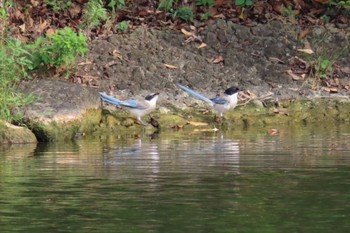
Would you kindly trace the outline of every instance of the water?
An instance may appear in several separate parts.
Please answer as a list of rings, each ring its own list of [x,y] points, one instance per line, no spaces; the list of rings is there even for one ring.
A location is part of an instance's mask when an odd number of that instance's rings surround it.
[[[158,135],[135,135],[127,137],[107,136],[97,139],[89,139],[68,143],[29,145],[16,145],[0,148],[0,232],[218,232],[350,232],[350,125],[323,127],[292,127],[279,130],[278,135],[269,135],[267,129],[247,130],[238,130],[230,132],[193,131],[165,132]]]

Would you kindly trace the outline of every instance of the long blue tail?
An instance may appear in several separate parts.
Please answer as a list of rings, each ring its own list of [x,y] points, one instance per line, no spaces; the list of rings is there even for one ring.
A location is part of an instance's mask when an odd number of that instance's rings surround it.
[[[211,105],[215,104],[212,102],[214,101],[212,101],[206,97],[182,85],[178,83],[176,83],[176,85],[186,92],[194,97],[206,102]]]
[[[103,101],[117,106],[121,106],[122,101],[119,100],[113,97],[107,95],[107,94],[101,92],[99,93],[102,100]]]

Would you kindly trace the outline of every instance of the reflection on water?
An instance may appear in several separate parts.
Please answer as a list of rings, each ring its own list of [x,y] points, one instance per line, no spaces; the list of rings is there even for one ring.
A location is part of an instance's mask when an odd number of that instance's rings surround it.
[[[271,136],[262,129],[226,132],[163,132],[154,138],[146,134],[127,137],[106,134],[103,138],[60,143],[14,145],[0,148],[0,232],[189,232],[348,232],[350,228],[348,221],[350,213],[350,143],[350,125],[340,125],[327,128],[293,128],[279,129],[279,135]]]

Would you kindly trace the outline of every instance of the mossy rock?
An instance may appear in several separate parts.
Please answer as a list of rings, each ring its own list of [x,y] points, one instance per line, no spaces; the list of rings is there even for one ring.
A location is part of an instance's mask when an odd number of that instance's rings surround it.
[[[13,125],[6,122],[0,122],[0,144],[17,144],[32,143],[36,143],[37,139],[33,132],[31,131],[27,128]]]

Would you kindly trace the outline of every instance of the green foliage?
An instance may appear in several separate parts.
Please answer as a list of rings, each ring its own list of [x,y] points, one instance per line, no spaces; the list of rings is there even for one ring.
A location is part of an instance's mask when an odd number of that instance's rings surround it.
[[[125,0],[110,0],[110,1],[108,5],[108,6],[112,8],[112,11],[115,11],[116,7],[118,9],[123,9],[125,6]]]
[[[70,7],[72,3],[70,0],[45,0],[44,2],[49,6],[51,6],[54,11],[57,12],[61,10],[64,10]]]
[[[209,7],[214,5],[215,0],[197,0],[195,1],[196,5],[201,6],[209,6]]]
[[[74,64],[76,60],[78,55],[84,55],[88,51],[87,46],[87,38],[81,33],[77,34],[69,28],[64,28],[66,29],[56,30],[54,34],[50,35],[46,38],[41,37],[36,40],[35,44],[28,46],[33,53],[33,69],[40,67],[42,65],[49,67],[53,66],[57,69],[61,68],[62,65],[64,65],[66,69],[70,69]]]
[[[7,12],[0,8],[0,77],[0,119],[10,121],[12,120],[11,109],[25,104],[31,101],[31,96],[26,96],[16,93],[16,85],[20,80],[28,77],[27,70],[32,67],[32,63],[30,59],[30,54],[25,47],[19,40],[11,39],[6,39],[6,31],[8,30],[8,26],[7,21],[8,17]]]
[[[83,27],[86,28],[91,29],[96,27],[100,25],[102,20],[107,20],[107,12],[105,8],[103,8],[103,4],[101,0],[89,0],[84,9],[84,13],[83,17],[84,21]]]
[[[249,7],[254,5],[253,0],[235,0],[235,5],[242,7]]]
[[[174,17],[177,17],[183,20],[192,22],[194,18],[194,14],[191,9],[192,8],[186,7],[181,7],[174,12]]]
[[[211,17],[211,13],[209,12],[207,12],[201,16],[201,21],[205,21],[209,19]]]
[[[119,23],[116,28],[118,32],[123,32],[127,30],[128,28],[127,22],[125,21],[123,21]]]
[[[172,10],[173,4],[173,0],[161,0],[158,7],[158,10],[169,12]]]
[[[350,0],[343,1],[339,1],[331,0],[329,3],[329,5],[334,6],[339,8],[343,8],[347,10],[350,10]]]
[[[110,6],[112,10],[112,17],[114,20],[115,16],[115,12],[116,8],[121,10],[122,9],[125,7],[125,0],[110,0],[109,5],[108,3],[109,8]]]
[[[322,57],[318,57],[314,65],[314,72],[315,77],[317,77],[321,79],[326,79],[330,77],[333,72],[333,64],[335,63],[326,58]]]

